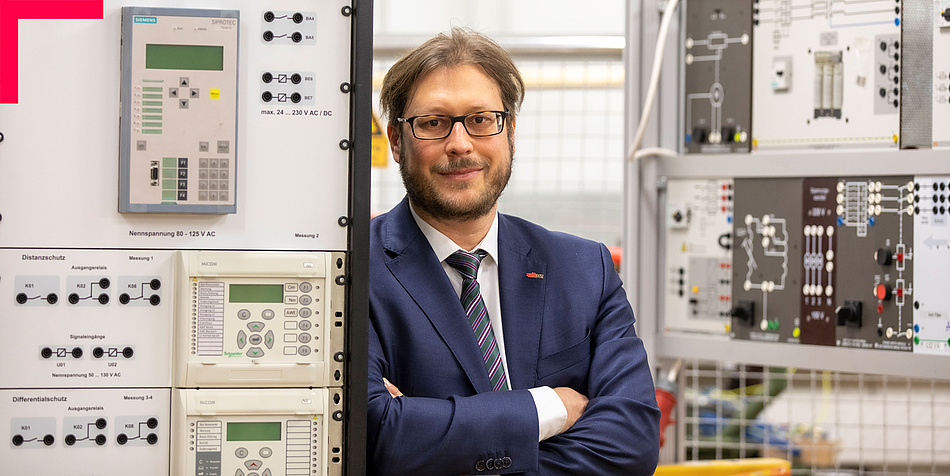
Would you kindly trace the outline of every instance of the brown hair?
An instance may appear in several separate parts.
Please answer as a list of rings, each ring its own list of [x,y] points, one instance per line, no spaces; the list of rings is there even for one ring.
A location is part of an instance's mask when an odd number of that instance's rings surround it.
[[[382,83],[380,98],[380,105],[382,113],[389,118],[390,125],[394,125],[394,119],[402,116],[419,80],[437,68],[473,65],[481,67],[499,86],[504,108],[514,115],[518,112],[524,97],[524,82],[509,54],[493,40],[470,29],[456,27],[451,30],[451,37],[442,32],[406,54],[389,69]]]

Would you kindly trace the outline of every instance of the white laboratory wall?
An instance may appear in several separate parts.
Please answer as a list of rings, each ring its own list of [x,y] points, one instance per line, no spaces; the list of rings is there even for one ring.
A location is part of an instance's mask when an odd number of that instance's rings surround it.
[[[391,35],[428,36],[455,26],[469,27],[491,35],[552,36],[624,35],[624,4],[623,0],[593,0],[582,3],[570,0],[541,1],[537,0],[487,0],[474,2],[462,0],[388,0],[375,2],[375,35]]]

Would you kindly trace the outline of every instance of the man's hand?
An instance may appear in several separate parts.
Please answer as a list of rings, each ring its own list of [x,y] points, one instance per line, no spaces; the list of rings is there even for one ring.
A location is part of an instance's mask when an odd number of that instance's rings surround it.
[[[385,387],[392,397],[393,398],[403,396],[403,393],[393,384],[385,378],[383,378],[384,384]]]
[[[558,433],[562,433],[572,427],[581,416],[585,409],[589,400],[587,397],[568,387],[556,387],[554,390],[567,410],[567,419]]]

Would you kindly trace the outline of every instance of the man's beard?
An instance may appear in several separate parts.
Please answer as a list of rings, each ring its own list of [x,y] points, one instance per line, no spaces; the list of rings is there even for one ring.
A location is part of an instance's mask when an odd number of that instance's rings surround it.
[[[486,161],[469,158],[451,160],[446,164],[435,164],[430,167],[431,175],[476,167],[482,168],[486,178],[486,187],[473,203],[467,204],[456,201],[452,195],[436,188],[432,181],[428,181],[420,176],[413,176],[409,169],[409,162],[413,159],[412,154],[408,154],[406,148],[401,148],[399,164],[400,173],[409,198],[415,208],[439,220],[454,221],[466,221],[480,218],[490,213],[507,185],[511,175],[513,162],[513,142],[509,137],[509,153],[507,163],[497,163],[498,171]],[[473,186],[467,183],[458,185],[459,189]]]

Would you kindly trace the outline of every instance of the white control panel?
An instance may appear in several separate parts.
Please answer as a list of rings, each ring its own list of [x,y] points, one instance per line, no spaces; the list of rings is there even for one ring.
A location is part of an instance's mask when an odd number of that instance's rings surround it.
[[[165,476],[169,475],[170,389],[104,389],[0,390],[0,428],[6,430],[6,444],[0,444],[0,458],[3,462],[3,473],[13,475],[124,476],[130,474],[145,476]]]
[[[668,197],[665,222],[666,243],[665,264],[666,291],[665,300],[665,329],[707,333],[725,336],[730,324],[731,269],[733,240],[732,233],[734,187],[732,179],[713,180],[675,180],[668,183]]]
[[[783,0],[762,0],[756,3],[753,33],[753,80],[752,115],[753,150],[762,150],[843,147],[867,147],[896,148],[899,142],[901,93],[900,88],[901,36],[900,5],[891,0],[870,0],[858,3],[824,4],[798,12],[798,6]]]
[[[950,135],[945,126],[950,120],[950,60],[944,54],[933,54],[932,58],[933,64],[933,84],[932,105],[932,132],[933,146],[943,148],[950,146]],[[935,14],[933,34],[933,52],[945,52],[950,45],[950,1],[942,0],[935,3]]]
[[[0,365],[0,388],[167,387],[171,384],[171,345],[174,284],[174,252],[148,250],[1,249],[0,255],[0,322],[15,337],[6,342],[6,356],[17,365]]]
[[[122,74],[122,133],[120,139],[120,212],[147,212],[232,213],[236,212],[235,183],[237,135],[239,11],[130,7],[123,7]]]
[[[343,411],[341,389],[230,389],[174,390],[173,411],[175,442],[172,451],[172,474],[184,476],[325,476],[342,474],[341,448]]]
[[[342,385],[343,357],[344,253],[181,251],[179,261],[176,361],[176,385],[182,387],[300,387]]]
[[[950,296],[947,292],[947,271],[950,267],[950,202],[950,176],[916,176],[914,180],[915,207],[914,220],[914,264],[913,275],[914,353],[950,356]]]

